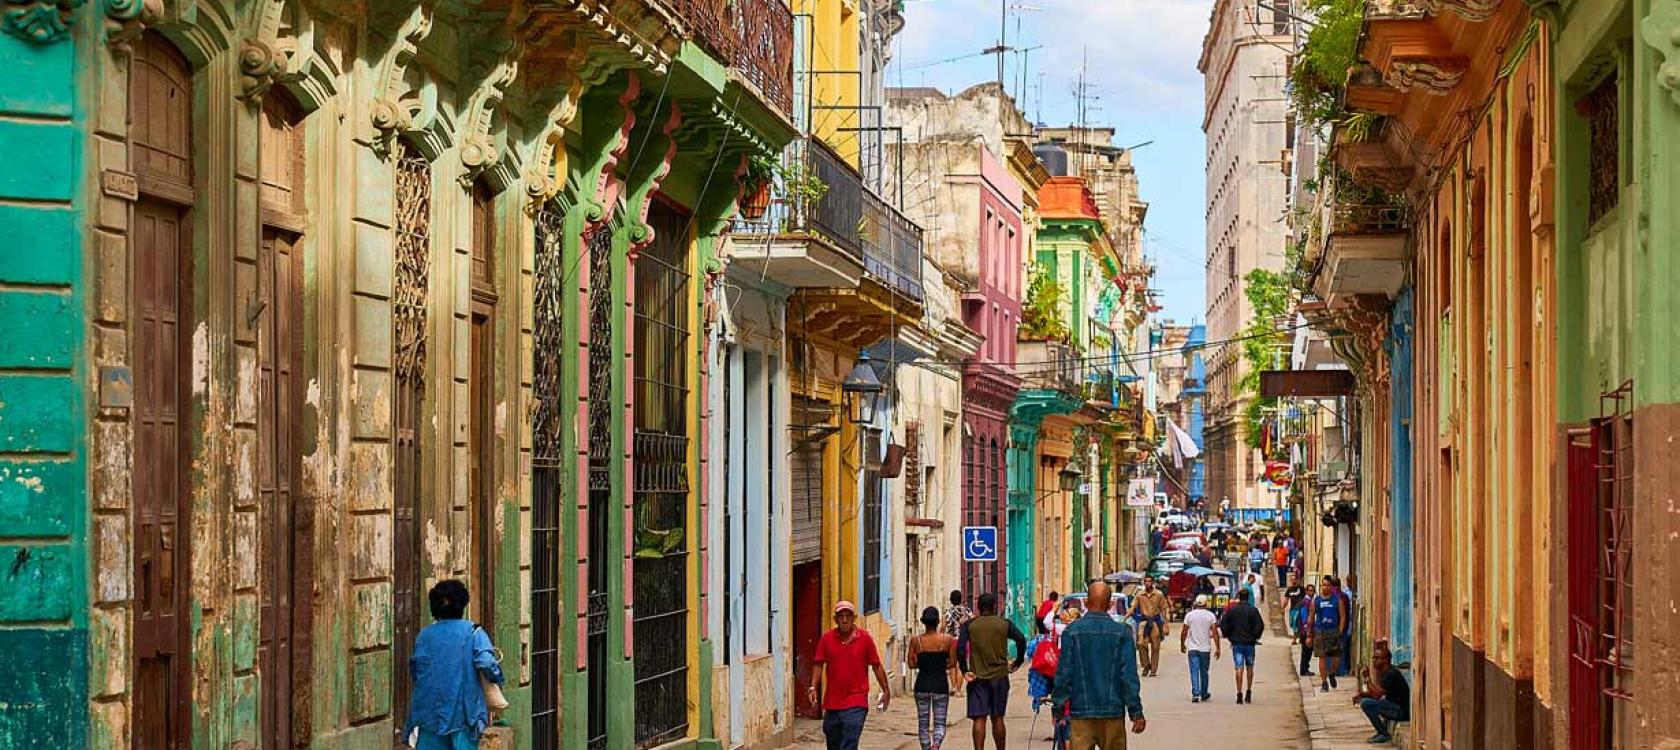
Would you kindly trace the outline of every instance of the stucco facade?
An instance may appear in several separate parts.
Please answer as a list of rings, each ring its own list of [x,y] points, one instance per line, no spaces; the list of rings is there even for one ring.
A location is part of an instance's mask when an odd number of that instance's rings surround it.
[[[1286,61],[1294,44],[1288,17],[1260,7],[1254,0],[1219,0],[1214,5],[1199,64],[1205,83],[1203,130],[1206,140],[1207,217],[1206,286],[1208,355],[1207,454],[1207,494],[1214,505],[1227,498],[1233,508],[1271,508],[1271,502],[1257,481],[1262,469],[1248,446],[1243,416],[1248,397],[1237,387],[1245,371],[1240,346],[1227,343],[1247,325],[1253,312],[1243,292],[1245,276],[1253,269],[1282,270],[1287,239],[1285,213],[1289,205],[1289,185],[1280,156],[1291,144],[1291,120],[1284,91]]]

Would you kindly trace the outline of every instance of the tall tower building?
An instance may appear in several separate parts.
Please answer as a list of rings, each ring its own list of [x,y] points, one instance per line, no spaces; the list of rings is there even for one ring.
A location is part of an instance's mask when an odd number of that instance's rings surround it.
[[[1198,67],[1204,76],[1205,94],[1203,129],[1206,137],[1206,269],[1207,339],[1215,344],[1208,361],[1206,444],[1208,505],[1214,507],[1227,500],[1230,508],[1275,508],[1275,499],[1267,496],[1257,480],[1263,468],[1257,452],[1249,448],[1243,414],[1252,394],[1242,392],[1239,386],[1247,370],[1237,338],[1253,314],[1244,292],[1246,274],[1255,268],[1282,270],[1288,237],[1287,212],[1289,190],[1287,151],[1293,141],[1293,125],[1284,92],[1288,59],[1293,49],[1290,0],[1216,0]]]

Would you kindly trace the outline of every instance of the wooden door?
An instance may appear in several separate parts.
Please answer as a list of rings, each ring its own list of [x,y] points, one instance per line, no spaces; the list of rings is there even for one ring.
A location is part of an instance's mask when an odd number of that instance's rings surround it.
[[[136,206],[133,225],[134,340],[134,461],[131,479],[135,518],[135,733],[137,747],[180,748],[187,734],[185,706],[191,702],[187,679],[186,612],[188,581],[186,477],[187,447],[182,424],[188,402],[186,398],[189,302],[185,281],[186,211],[165,202],[146,200]]]
[[[1570,723],[1569,749],[1574,750],[1598,750],[1606,746],[1602,691],[1603,685],[1599,664],[1598,624],[1602,576],[1600,541],[1600,519],[1597,478],[1597,449],[1591,432],[1580,431],[1570,434],[1567,453],[1568,491],[1567,502],[1569,573],[1567,581],[1570,649],[1568,694]]]
[[[493,308],[481,302],[475,303],[471,323],[471,368],[469,416],[470,444],[469,457],[469,479],[470,507],[474,514],[472,535],[471,580],[476,588],[471,599],[476,608],[476,620],[487,632],[494,633],[495,573],[495,544],[496,540],[493,435],[490,415],[493,408]]]
[[[187,478],[191,454],[185,425],[190,414],[191,246],[189,231],[192,200],[191,149],[191,70],[185,59],[160,37],[147,34],[136,43],[130,68],[128,117],[132,161],[142,192],[130,224],[131,360],[134,390],[132,411],[133,460],[130,478],[133,508],[134,572],[133,636],[134,670],[132,730],[136,747],[172,750],[185,746],[190,733],[188,709],[190,705],[188,627],[190,525]]]
[[[258,665],[262,676],[261,721],[264,747],[279,750],[307,741],[307,732],[294,732],[293,696],[301,689],[307,694],[309,664],[306,655],[308,615],[313,593],[309,564],[312,558],[311,529],[298,486],[297,406],[301,398],[299,363],[301,344],[298,333],[301,316],[301,260],[294,235],[266,228],[258,258],[260,317],[258,322],[259,416],[258,498],[262,555],[260,560]]]
[[[421,585],[419,516],[422,499],[421,475],[424,470],[421,436],[426,381],[430,251],[431,169],[425,157],[405,142],[399,141],[396,148],[395,193],[398,210],[395,226],[394,375],[393,416],[393,553],[392,586],[394,631],[392,662],[392,714],[397,733],[406,722],[410,703],[411,679],[408,663],[421,623]]]

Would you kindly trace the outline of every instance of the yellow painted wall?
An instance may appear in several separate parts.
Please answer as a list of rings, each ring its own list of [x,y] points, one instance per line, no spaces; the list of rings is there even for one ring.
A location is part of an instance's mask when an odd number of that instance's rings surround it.
[[[859,133],[842,130],[863,125],[856,107],[860,102],[861,67],[860,30],[861,15],[854,0],[794,0],[792,6],[795,14],[809,14],[810,37],[804,50],[808,56],[809,86],[814,107],[811,113],[811,133],[827,144],[855,168],[859,166]],[[844,109],[829,109],[825,107],[840,107]]]

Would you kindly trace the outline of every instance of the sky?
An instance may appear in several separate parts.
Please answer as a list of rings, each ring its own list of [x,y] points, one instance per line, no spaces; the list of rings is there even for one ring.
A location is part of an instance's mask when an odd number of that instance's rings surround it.
[[[1145,251],[1158,268],[1152,285],[1162,291],[1160,317],[1186,323],[1204,317],[1205,153],[1201,129],[1203,88],[1197,64],[1213,0],[905,0],[906,27],[897,39],[888,79],[888,86],[931,86],[951,93],[997,78],[996,56],[974,56],[997,43],[1004,4],[1011,6],[1007,44],[1027,52],[1006,55],[1006,83],[1029,119],[1051,126],[1075,124],[1078,112],[1075,85],[1087,54],[1087,124],[1114,127],[1116,145],[1124,147],[1153,140],[1133,154],[1143,198],[1150,204],[1145,226]],[[1025,95],[1019,94],[1023,61],[1027,80]]]

